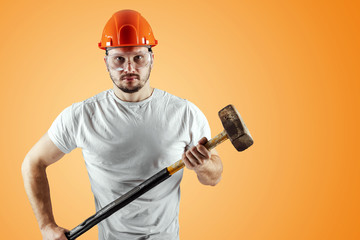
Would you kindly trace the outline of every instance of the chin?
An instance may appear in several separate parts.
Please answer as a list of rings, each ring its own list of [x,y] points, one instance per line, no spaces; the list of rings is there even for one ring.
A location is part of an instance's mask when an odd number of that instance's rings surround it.
[[[143,86],[136,86],[131,88],[123,87],[118,87],[120,90],[126,93],[133,93],[137,92],[141,89],[142,89]]]

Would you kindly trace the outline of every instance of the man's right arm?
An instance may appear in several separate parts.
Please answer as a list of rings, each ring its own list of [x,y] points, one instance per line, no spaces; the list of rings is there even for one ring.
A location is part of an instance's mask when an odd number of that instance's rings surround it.
[[[46,168],[50,165],[61,159],[65,154],[52,142],[47,133],[46,133],[31,149],[26,156],[22,164],[22,172],[25,189],[39,225],[44,240],[66,240],[64,233],[66,229],[57,226],[54,219],[50,196],[50,191],[46,172]]]

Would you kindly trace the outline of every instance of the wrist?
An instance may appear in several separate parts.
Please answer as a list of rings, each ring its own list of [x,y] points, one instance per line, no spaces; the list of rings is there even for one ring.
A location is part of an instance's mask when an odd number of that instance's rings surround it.
[[[50,229],[56,228],[59,226],[54,222],[49,222],[47,223],[41,224],[40,227],[40,231],[46,231]]]
[[[222,165],[219,157],[215,155],[212,155],[211,159],[208,161],[204,162],[204,164],[199,166],[198,168],[194,169],[200,182],[205,185],[209,185],[214,186],[218,183],[220,182],[222,173]]]

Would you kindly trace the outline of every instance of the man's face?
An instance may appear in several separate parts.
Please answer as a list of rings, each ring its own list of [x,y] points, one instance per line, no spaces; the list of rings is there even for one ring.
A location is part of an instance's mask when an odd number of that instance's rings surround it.
[[[137,92],[146,84],[149,78],[153,63],[153,57],[152,53],[149,53],[147,47],[122,47],[118,48],[113,48],[108,50],[108,55],[105,59],[107,68],[114,85],[124,92],[128,93],[132,93]],[[150,62],[148,65],[139,68],[134,62],[132,56],[137,56],[137,54],[150,54]],[[119,56],[123,56],[126,63],[122,68],[115,68],[110,59],[113,59],[113,61],[119,61]],[[116,59],[113,57],[116,56]]]

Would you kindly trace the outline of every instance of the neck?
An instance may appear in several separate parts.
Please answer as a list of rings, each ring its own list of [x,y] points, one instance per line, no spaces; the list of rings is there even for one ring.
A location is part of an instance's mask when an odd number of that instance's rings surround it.
[[[132,93],[128,93],[124,92],[118,88],[114,83],[113,88],[113,90],[115,94],[120,100],[128,102],[139,102],[148,98],[152,95],[154,88],[150,87],[149,83],[147,82],[138,92]]]

